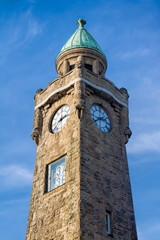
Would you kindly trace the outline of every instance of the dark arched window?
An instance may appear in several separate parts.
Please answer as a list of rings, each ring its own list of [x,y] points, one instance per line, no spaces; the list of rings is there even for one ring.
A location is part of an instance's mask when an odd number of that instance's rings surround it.
[[[69,67],[69,71],[70,71],[75,68],[75,65],[70,65]]]
[[[92,65],[88,64],[83,65],[85,66],[85,68],[91,71],[92,71]]]

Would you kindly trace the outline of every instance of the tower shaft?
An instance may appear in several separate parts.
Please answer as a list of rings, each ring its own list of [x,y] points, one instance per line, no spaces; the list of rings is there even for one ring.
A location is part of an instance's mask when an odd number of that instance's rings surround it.
[[[102,53],[100,47],[94,43],[93,38],[89,35],[92,42],[90,48],[83,46],[76,48],[72,39],[66,44],[57,59],[56,65],[59,77],[52,82],[43,90],[38,90],[35,97],[34,129],[32,135],[37,145],[37,152],[33,183],[32,193],[26,240],[102,240],[106,239],[125,240],[136,240],[137,238],[132,197],[129,175],[128,165],[125,146],[131,134],[129,127],[128,114],[128,95],[127,90],[123,88],[119,89],[109,80],[104,75],[107,65],[106,59]],[[79,34],[79,31],[84,31],[83,26],[84,22],[80,21],[80,29],[74,34]],[[70,49],[69,42],[73,42]]]

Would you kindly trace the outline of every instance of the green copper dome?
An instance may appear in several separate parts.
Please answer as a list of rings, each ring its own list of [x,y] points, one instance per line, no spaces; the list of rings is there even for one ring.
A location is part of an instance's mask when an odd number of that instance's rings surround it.
[[[105,56],[97,42],[95,40],[88,32],[84,27],[84,26],[86,23],[87,22],[82,19],[79,19],[77,22],[78,28],[75,32],[69,39],[62,48],[59,54],[59,55],[64,52],[70,49],[77,48],[87,48],[92,49],[99,52],[100,53],[105,57]]]

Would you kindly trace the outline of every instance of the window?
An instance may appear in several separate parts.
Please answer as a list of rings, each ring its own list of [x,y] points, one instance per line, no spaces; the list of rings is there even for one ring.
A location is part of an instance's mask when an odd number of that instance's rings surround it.
[[[47,166],[47,192],[48,192],[64,184],[65,182],[65,174],[66,156],[65,156],[61,158],[54,162],[53,162]]]
[[[112,235],[111,226],[111,212],[107,211],[106,211],[106,225],[107,233],[108,235]]]
[[[85,64],[85,68],[91,71],[92,71],[92,65],[88,64]]]
[[[75,65],[70,65],[69,67],[69,71],[70,71],[75,68]]]

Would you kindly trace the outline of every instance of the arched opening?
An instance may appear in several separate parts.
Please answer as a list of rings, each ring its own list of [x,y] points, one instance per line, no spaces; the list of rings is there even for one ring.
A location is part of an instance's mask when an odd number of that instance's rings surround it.
[[[84,64],[84,67],[90,71],[93,71],[93,69],[92,65],[88,64]]]
[[[70,71],[75,68],[75,63],[74,65],[70,65],[69,67],[69,71]]]

